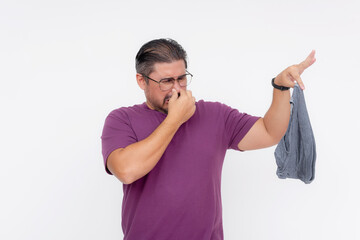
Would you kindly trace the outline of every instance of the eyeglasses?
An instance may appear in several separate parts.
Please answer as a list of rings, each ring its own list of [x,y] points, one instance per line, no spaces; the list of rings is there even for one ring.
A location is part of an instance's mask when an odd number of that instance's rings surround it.
[[[177,80],[180,86],[183,87],[188,86],[191,82],[193,75],[187,71],[186,71],[187,73],[183,75],[177,77],[177,79],[171,78],[166,78],[162,79],[159,81],[157,81],[143,74],[142,75],[150,80],[151,80],[159,84],[160,89],[163,91],[167,91],[171,89],[174,85],[175,81]]]

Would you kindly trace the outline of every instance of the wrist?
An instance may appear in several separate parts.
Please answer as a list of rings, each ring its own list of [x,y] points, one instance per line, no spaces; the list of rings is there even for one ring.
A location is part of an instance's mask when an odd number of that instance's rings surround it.
[[[166,118],[164,119],[164,123],[169,126],[173,128],[177,128],[176,129],[180,127],[182,123],[175,117],[171,116],[173,115],[168,114]]]
[[[271,82],[273,87],[279,90],[284,91],[291,89],[288,87],[278,85],[275,83],[276,79],[276,78],[277,77],[273,78]]]

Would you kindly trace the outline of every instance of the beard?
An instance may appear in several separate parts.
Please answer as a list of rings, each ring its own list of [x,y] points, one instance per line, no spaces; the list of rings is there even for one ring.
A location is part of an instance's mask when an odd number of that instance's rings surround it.
[[[159,102],[160,101],[157,101],[147,94],[146,93],[147,104],[148,104],[150,108],[163,113],[168,114],[168,100],[171,98],[172,94],[170,93],[169,95],[165,96],[163,100]]]

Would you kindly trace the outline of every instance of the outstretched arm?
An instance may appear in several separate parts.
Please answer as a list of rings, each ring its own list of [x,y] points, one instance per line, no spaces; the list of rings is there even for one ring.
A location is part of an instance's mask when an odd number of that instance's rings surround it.
[[[273,98],[272,103],[264,118],[260,118],[249,131],[245,137],[240,142],[237,147],[241,150],[250,150],[263,148],[272,146],[278,143],[284,135],[287,129],[290,117],[290,90],[282,91],[274,88],[273,93]],[[304,71],[316,61],[315,56],[315,52],[314,49],[303,62],[291,66],[287,68],[278,75],[276,77],[274,82],[276,85],[288,87],[295,87],[295,80],[303,90],[305,88],[302,80],[300,76]]]

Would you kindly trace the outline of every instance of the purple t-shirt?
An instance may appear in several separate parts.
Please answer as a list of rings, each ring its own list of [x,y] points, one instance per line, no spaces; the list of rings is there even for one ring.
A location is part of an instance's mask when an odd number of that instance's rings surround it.
[[[146,175],[131,184],[123,184],[122,227],[125,240],[153,239],[160,240],[176,239],[187,240],[219,240],[223,238],[221,190],[221,175],[224,157],[227,149],[239,150],[237,146],[240,141],[259,118],[248,115],[218,102],[206,102],[202,100],[196,103],[196,110],[193,116],[179,128],[156,166]],[[130,144],[143,140],[151,134],[168,115],[151,109],[144,103],[130,107],[123,107],[112,111],[106,119],[102,135],[102,151],[106,172],[111,174],[106,167],[106,161],[110,153],[118,148],[124,148]]]

